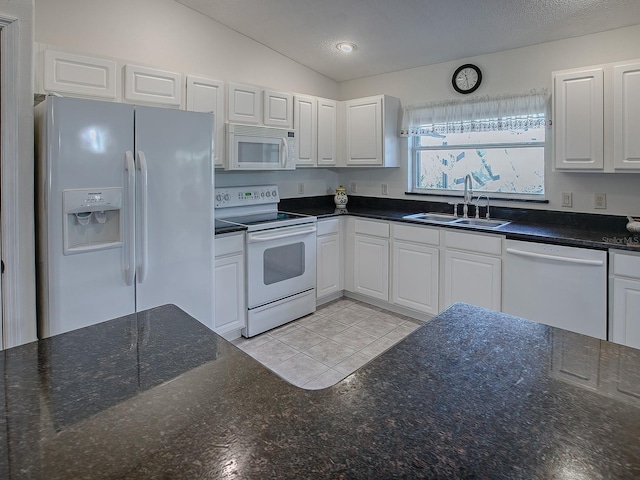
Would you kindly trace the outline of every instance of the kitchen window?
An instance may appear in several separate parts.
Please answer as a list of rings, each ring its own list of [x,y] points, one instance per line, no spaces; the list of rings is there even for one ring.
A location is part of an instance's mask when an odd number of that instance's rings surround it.
[[[464,189],[464,179],[467,174],[471,175],[474,192],[490,194],[492,198],[505,198],[535,200],[544,200],[544,183],[546,116],[546,96],[536,95],[507,97],[440,104],[405,109],[404,119],[413,118],[414,125],[403,126],[402,134],[411,138],[410,149],[409,188],[411,192],[442,195],[459,195]]]

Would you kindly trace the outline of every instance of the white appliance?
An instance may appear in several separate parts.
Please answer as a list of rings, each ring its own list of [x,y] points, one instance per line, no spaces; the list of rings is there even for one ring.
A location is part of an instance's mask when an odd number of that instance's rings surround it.
[[[36,108],[38,152],[38,280],[39,336],[43,338],[172,302],[211,328],[213,324],[213,285],[214,273],[212,132],[213,116],[209,114],[80,99],[50,96]]]
[[[246,227],[247,303],[248,307],[247,326],[242,331],[242,336],[251,337],[311,313],[316,310],[316,217],[277,211],[279,195],[276,185],[263,186],[216,188],[216,212],[217,224],[230,223]]]
[[[506,240],[503,279],[503,312],[549,325],[605,340],[607,336],[607,253],[603,251],[510,240]]]
[[[228,156],[227,169],[232,170],[288,170],[295,169],[295,130],[288,129],[228,123],[227,128],[227,148]]]

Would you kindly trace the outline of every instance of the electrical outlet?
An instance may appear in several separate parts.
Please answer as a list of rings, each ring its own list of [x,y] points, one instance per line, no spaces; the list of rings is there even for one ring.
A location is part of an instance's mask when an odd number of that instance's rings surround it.
[[[563,192],[562,195],[562,207],[572,207],[572,192]]]
[[[606,194],[604,193],[595,193],[594,196],[594,208],[597,209],[606,209]]]
[[[298,194],[304,194],[304,183],[298,183]]]
[[[388,185],[384,183],[381,186],[381,194],[384,195],[388,195]]]
[[[357,191],[356,182],[351,182],[350,185],[350,193],[357,193]]]

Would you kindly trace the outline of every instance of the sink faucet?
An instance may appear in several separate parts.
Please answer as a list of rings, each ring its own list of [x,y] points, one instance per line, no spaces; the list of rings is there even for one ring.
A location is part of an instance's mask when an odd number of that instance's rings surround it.
[[[472,200],[473,191],[472,188],[472,182],[471,175],[467,174],[464,180],[464,196],[463,217],[468,219],[468,205]]]
[[[476,211],[475,218],[480,218],[479,215],[480,201],[483,196],[486,200],[486,214],[485,218],[490,220],[490,209],[489,198],[486,194],[482,194],[477,197],[476,202]]]

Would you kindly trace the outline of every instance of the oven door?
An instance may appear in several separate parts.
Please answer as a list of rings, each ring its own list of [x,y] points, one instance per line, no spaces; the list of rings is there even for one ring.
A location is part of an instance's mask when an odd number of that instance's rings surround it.
[[[314,288],[316,281],[316,224],[305,224],[296,226],[278,228],[255,232],[247,233],[247,283],[248,307],[253,308]]]

